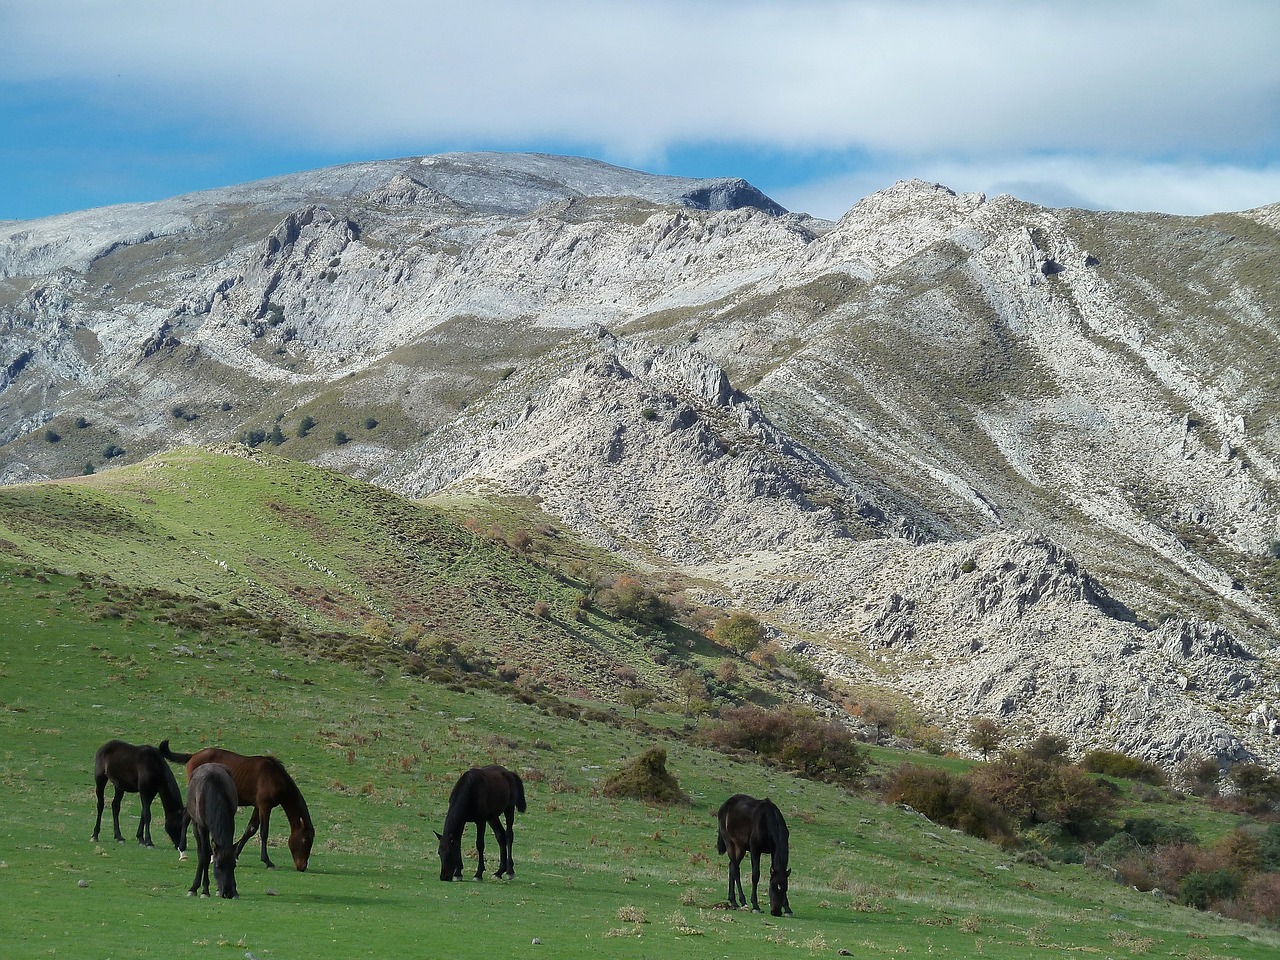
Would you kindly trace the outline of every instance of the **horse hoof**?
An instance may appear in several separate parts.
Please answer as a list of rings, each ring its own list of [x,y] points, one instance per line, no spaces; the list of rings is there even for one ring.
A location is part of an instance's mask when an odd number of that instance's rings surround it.
[[[191,897],[195,897],[196,895],[196,891],[194,890],[188,890],[186,894],[186,896]]]
[[[762,913],[762,910],[758,907],[752,907],[751,912],[754,913]]]
[[[184,852],[179,852],[179,858],[180,862],[187,861],[189,856]]]

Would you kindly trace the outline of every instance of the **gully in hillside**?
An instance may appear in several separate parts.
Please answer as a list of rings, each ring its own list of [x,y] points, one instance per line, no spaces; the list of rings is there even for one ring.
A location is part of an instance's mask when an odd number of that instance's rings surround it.
[[[476,880],[482,879],[484,871],[484,835],[486,822],[492,828],[500,847],[500,863],[494,877],[515,876],[512,851],[514,811],[526,812],[526,804],[523,783],[517,774],[498,765],[470,769],[460,777],[451,793],[442,833],[436,832],[439,843],[438,851],[441,863],[440,880],[449,881],[462,875],[461,837],[467,823],[475,823],[477,860]],[[505,829],[500,821],[500,816],[505,818]]]
[[[261,829],[261,858],[268,868],[275,867],[267,853],[271,809],[278,806],[283,809],[290,823],[291,829],[288,844],[296,869],[304,872],[307,868],[315,834],[307,805],[298,787],[279,760],[271,756],[247,756],[214,747],[202,749],[193,754],[174,753],[165,739],[159,748],[164,757],[171,762],[185,764],[189,781],[200,766],[209,763],[221,763],[229,769],[235,784],[239,806],[252,806],[253,812],[245,832],[235,846],[237,858],[251,837]]]

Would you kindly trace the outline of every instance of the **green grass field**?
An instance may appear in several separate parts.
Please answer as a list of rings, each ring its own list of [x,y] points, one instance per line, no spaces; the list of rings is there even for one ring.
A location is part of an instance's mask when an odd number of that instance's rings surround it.
[[[907,812],[669,740],[667,765],[693,800],[686,807],[660,808],[602,797],[600,780],[657,736],[555,717],[497,694],[453,690],[418,678],[380,675],[234,635],[181,631],[146,614],[93,620],[103,586],[0,565],[0,884],[0,941],[4,957],[165,957],[348,958],[540,956],[610,957],[854,956],[1271,958],[1280,946],[1278,935],[1198,913],[1120,887],[1079,866],[1030,867],[991,845],[945,830]],[[318,833],[310,871],[267,870],[251,855],[241,859],[236,902],[186,898],[195,870],[169,847],[89,842],[93,819],[92,758],[97,745],[115,735],[139,743],[169,738],[178,751],[215,743],[248,753],[273,752],[284,760],[308,799]],[[491,761],[505,763],[524,775],[530,810],[516,821],[515,880],[442,884],[434,849],[448,790],[462,769]],[[725,911],[725,862],[714,853],[714,810],[736,790],[774,797],[792,827],[792,919]],[[276,812],[273,856],[285,865],[284,822]],[[125,802],[121,831],[132,837],[139,804]],[[474,869],[469,835],[464,842],[465,874]]]

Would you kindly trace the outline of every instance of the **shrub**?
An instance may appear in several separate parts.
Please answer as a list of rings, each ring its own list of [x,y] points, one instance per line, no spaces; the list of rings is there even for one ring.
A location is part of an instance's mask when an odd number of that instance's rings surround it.
[[[607,587],[600,591],[597,598],[601,605],[618,617],[635,620],[643,623],[652,624],[669,618],[671,614],[670,604],[662,596],[646,587],[633,577],[624,574],[619,576]]]
[[[90,426],[90,422],[83,416],[79,416],[75,419],[74,424],[77,429],[85,429]]]
[[[1163,786],[1166,782],[1166,777],[1162,769],[1154,764],[1131,757],[1121,752],[1105,750],[1091,750],[1084,754],[1079,763],[1084,770],[1099,774],[1144,782],[1156,786]]]
[[[62,439],[61,435],[51,428],[46,428],[44,432],[44,439],[49,443],[58,443]]]
[[[715,643],[743,657],[747,656],[759,646],[764,640],[763,628],[759,620],[747,613],[737,612],[717,622],[712,629],[711,638]]]
[[[1153,818],[1130,818],[1125,821],[1123,831],[1141,845],[1147,847],[1176,843],[1195,844],[1197,839],[1193,831],[1185,826]]]
[[[122,456],[126,453],[126,450],[114,444],[111,444],[106,447],[103,452],[103,457],[108,460]]]
[[[1059,824],[1076,836],[1080,836],[1112,810],[1116,803],[1116,794],[1077,767],[1050,761],[1026,752],[1018,752],[974,769],[970,775],[977,791],[1022,825],[1050,822]]]
[[[344,445],[349,442],[350,439],[344,431],[339,429],[334,434],[334,444],[338,446]]]
[[[836,724],[784,710],[768,710],[752,704],[723,710],[719,721],[709,725],[702,735],[705,742],[722,749],[750,751],[786,764],[807,778],[852,785],[859,783],[867,770],[867,759],[848,730]]]
[[[884,799],[891,803],[905,803],[935,822],[984,839],[993,839],[1010,834],[1007,819],[997,807],[975,793],[969,781],[939,768],[903,762],[893,774],[883,790]]]
[[[1232,870],[1220,869],[1209,872],[1193,872],[1184,878],[1179,889],[1179,902],[1206,911],[1214,902],[1233,899],[1243,891],[1243,880],[1241,875]]]
[[[1254,763],[1233,766],[1229,774],[1229,779],[1240,797],[1245,803],[1257,811],[1261,812],[1280,802],[1280,779],[1264,766]]]
[[[1070,751],[1070,745],[1066,738],[1059,735],[1047,733],[1040,733],[1026,749],[1026,754],[1031,758],[1055,764],[1065,763],[1069,757]]]
[[[373,417],[369,417],[364,420],[364,426],[366,430],[373,430],[379,425],[379,421]]]
[[[91,475],[95,473],[95,469],[94,464],[90,462],[86,462],[82,471],[83,475]]]
[[[304,415],[299,422],[296,433],[299,438],[305,438],[308,434],[316,425],[316,421],[309,415]]]
[[[603,785],[603,792],[606,797],[614,798],[627,797],[653,803],[672,804],[688,802],[688,797],[680,787],[677,780],[666,769],[666,750],[660,747],[650,747],[622,766],[619,770],[607,777]]]

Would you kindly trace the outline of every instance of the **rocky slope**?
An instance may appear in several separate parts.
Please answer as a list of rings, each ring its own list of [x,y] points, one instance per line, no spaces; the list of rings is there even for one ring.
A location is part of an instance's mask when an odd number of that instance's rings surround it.
[[[973,714],[1068,736],[1079,749],[1106,743],[1171,764],[1195,753],[1280,764],[1276,637],[1280,622],[1280,284],[1275,275],[1280,207],[1200,218],[1053,210],[906,181],[860,201],[836,224],[786,212],[743,181],[661,178],[577,158],[461,154],[352,165],[164,201],[15,224],[0,228],[0,476],[10,482],[98,469],[180,443],[277,436],[281,452],[349,471],[410,495],[475,485],[529,495],[587,536],[640,562],[697,576],[706,601],[755,610],[834,677],[900,689],[958,733]]]

